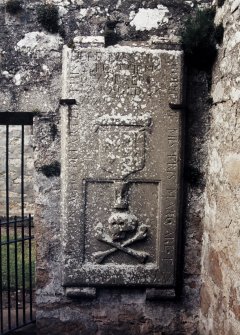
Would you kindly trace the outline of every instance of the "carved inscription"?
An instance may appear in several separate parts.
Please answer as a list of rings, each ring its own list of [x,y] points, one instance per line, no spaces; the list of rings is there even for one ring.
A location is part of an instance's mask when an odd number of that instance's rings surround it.
[[[114,61],[114,72],[111,63],[115,57],[101,53],[95,55],[89,52],[90,53],[77,52],[73,59],[74,62],[71,68],[70,77],[71,81],[70,86],[71,91],[85,103],[91,103],[95,104],[104,101],[109,101],[109,97],[119,95],[123,95],[129,98],[136,96],[143,95],[149,98],[157,95],[161,90],[161,86],[156,82],[152,76],[153,71],[160,71],[161,65],[157,56],[147,54],[145,57],[145,63],[138,62],[127,54],[119,53]],[[89,92],[97,86],[100,96],[96,97],[91,96],[82,93]],[[82,66],[85,59],[87,62],[91,61],[91,66],[86,67]],[[91,77],[94,83],[94,86],[91,85]],[[145,82],[145,85],[140,84]],[[82,86],[80,90],[80,85]]]
[[[178,130],[176,129],[169,129],[168,132],[168,145],[167,164],[167,178],[170,180],[176,179],[177,163],[177,159],[178,139]]]
[[[174,265],[175,240],[176,236],[175,237],[175,232],[176,226],[175,228],[176,218],[176,190],[174,189],[167,189],[166,192],[167,203],[165,211],[164,224],[164,229],[163,231],[164,235],[163,240],[162,261],[163,267],[166,271],[171,269]]]
[[[179,71],[179,66],[181,66],[182,65],[178,62],[176,60],[174,57],[169,57],[169,58],[168,62],[171,73],[170,77],[169,94],[169,103],[174,104],[179,104],[181,103],[182,95],[181,80],[182,82],[182,73],[183,72]]]
[[[176,184],[178,176],[178,160],[179,130],[173,127],[168,129],[167,138],[167,170],[167,188],[165,192],[166,203],[163,226],[164,227],[163,232],[162,260],[162,266],[165,271],[173,271],[175,264],[176,233],[176,222],[177,200]]]
[[[174,189],[167,189],[166,192],[166,197],[168,200],[168,206],[167,204],[166,209],[165,216],[164,225],[168,227],[174,225],[175,221],[175,208],[176,190]]]

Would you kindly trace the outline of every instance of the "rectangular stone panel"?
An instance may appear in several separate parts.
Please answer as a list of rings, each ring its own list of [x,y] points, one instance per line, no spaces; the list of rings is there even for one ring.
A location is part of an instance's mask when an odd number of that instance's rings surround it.
[[[64,51],[63,80],[63,101],[71,101],[71,106],[62,106],[62,227],[63,249],[63,286],[72,286],[140,285],[148,287],[172,287],[176,285],[177,244],[178,240],[181,154],[181,132],[182,112],[178,109],[182,102],[182,53],[178,51],[150,49],[152,47],[120,46],[110,47],[94,46],[77,43],[73,50],[66,47]]]
[[[159,210],[159,194],[160,186],[158,182],[129,181],[128,189],[129,205],[128,212],[137,218],[137,229],[132,232],[125,233],[124,230],[129,227],[120,227],[121,234],[126,238],[136,236],[136,232],[140,232],[139,239],[131,244],[139,253],[133,254],[123,253],[120,249],[108,254],[109,246],[107,243],[102,243],[101,238],[102,234],[106,234],[112,236],[115,231],[119,227],[114,227],[116,222],[109,220],[109,215],[112,211],[113,205],[115,201],[115,185],[114,181],[103,182],[89,181],[86,184],[85,195],[86,193],[85,230],[84,240],[85,248],[85,264],[93,263],[104,264],[109,264],[113,263],[122,265],[127,264],[137,265],[144,262],[146,256],[148,265],[156,266],[159,261],[159,249],[157,252],[157,247],[158,243],[157,238],[160,229],[158,216]],[[114,214],[124,218],[127,211],[121,211],[121,214],[115,214],[119,212],[115,210],[112,216],[114,221]],[[96,210],[95,203],[99,204]],[[147,255],[142,256],[141,251]],[[143,233],[141,235],[141,229],[143,229]]]

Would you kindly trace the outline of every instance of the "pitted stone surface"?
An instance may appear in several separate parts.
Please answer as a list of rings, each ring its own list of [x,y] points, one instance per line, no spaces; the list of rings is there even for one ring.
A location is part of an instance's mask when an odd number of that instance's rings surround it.
[[[69,111],[63,110],[62,136],[64,137],[64,154],[62,179],[66,191],[63,195],[63,226],[65,267],[64,272],[64,285],[144,285],[175,285],[176,248],[177,242],[176,230],[178,225],[178,213],[181,137],[181,112],[172,110],[168,104],[182,104],[182,55],[181,51],[152,50],[148,47],[122,46],[105,48],[85,47],[80,42],[73,51],[68,48],[64,49],[63,79],[64,77],[63,95],[65,99],[73,99],[77,102]]]
[[[208,147],[209,148],[208,165],[205,196],[205,208],[204,231],[202,261],[202,272],[203,286],[201,292],[201,313],[200,332],[204,334],[229,334],[238,335],[240,331],[240,286],[237,277],[240,272],[239,253],[239,231],[240,213],[239,209],[240,195],[240,152],[239,148],[240,136],[240,116],[239,112],[240,102],[239,78],[240,68],[240,35],[239,31],[240,9],[240,1],[226,0],[223,5],[217,12],[216,23],[222,23],[224,27],[224,37],[213,72],[212,95],[214,103],[211,109],[212,116]]]

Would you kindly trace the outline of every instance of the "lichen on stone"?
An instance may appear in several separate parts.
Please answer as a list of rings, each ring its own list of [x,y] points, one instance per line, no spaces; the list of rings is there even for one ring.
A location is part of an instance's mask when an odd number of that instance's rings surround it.
[[[203,10],[197,10],[194,16],[189,16],[186,21],[183,29],[181,33],[181,41],[185,52],[185,56],[187,64],[192,66],[198,69],[203,70],[210,71],[215,61],[217,54],[217,44],[220,43],[223,37],[223,27],[217,27],[214,23],[215,12],[215,8],[208,8]]]
[[[135,29],[140,31],[156,29],[161,25],[167,23],[168,23],[168,15],[169,11],[167,7],[160,5],[159,4],[157,8],[150,9],[140,8],[138,12],[138,13],[131,12],[130,14],[130,18],[133,18],[131,22],[130,21],[130,25],[135,27]]]
[[[56,6],[52,4],[43,4],[37,8],[37,19],[39,23],[43,26],[43,28],[52,33],[58,33],[60,28],[59,23],[59,14],[57,6]]]

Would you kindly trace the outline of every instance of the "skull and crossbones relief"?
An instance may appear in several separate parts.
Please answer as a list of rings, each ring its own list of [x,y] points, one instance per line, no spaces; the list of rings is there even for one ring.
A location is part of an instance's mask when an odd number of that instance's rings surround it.
[[[128,247],[128,246],[137,241],[144,240],[147,236],[147,226],[143,224],[139,224],[138,220],[136,216],[127,212],[116,212],[111,214],[108,220],[108,225],[104,230],[104,226],[100,223],[96,226],[96,238],[100,241],[105,243],[112,247],[112,248],[105,251],[99,251],[94,253],[93,255],[97,263],[101,263],[108,256],[114,253],[119,250],[133,257],[142,263],[145,263],[149,255],[149,254],[143,251],[138,251]],[[131,237],[127,237],[131,234]]]
[[[138,223],[137,217],[135,215],[127,213],[128,212],[115,212],[117,213],[112,213],[108,220],[109,226],[109,230],[113,241],[116,240],[120,240],[125,239],[126,236],[128,232],[133,232],[136,230]]]

